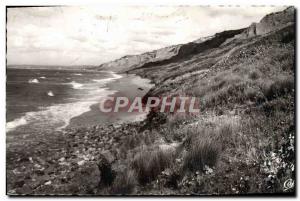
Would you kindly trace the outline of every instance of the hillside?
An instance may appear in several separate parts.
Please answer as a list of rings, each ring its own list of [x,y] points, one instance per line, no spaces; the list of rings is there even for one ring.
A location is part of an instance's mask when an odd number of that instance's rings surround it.
[[[290,7],[283,11],[267,15],[260,21],[242,29],[225,31],[206,38],[202,38],[186,44],[175,45],[139,55],[126,56],[114,61],[99,65],[98,70],[111,70],[122,73],[136,74],[152,80],[155,85],[144,97],[144,102],[149,97],[175,96],[196,97],[200,104],[200,114],[180,113],[162,113],[152,110],[144,121],[139,122],[66,129],[61,135],[51,135],[55,148],[50,152],[44,143],[32,142],[38,144],[28,153],[20,151],[7,153],[7,163],[13,165],[7,168],[7,188],[12,190],[8,194],[51,195],[203,195],[272,195],[276,194],[295,195],[295,55],[295,8]],[[13,168],[16,162],[21,168]]]
[[[124,58],[110,64],[119,72],[134,73],[152,80],[156,84],[146,96],[194,96],[199,98],[201,102],[201,114],[196,116],[172,114],[158,114],[151,111],[146,124],[142,130],[146,129],[152,135],[159,133],[167,147],[167,151],[157,147],[156,143],[144,146],[135,145],[132,150],[136,156],[125,160],[131,161],[140,183],[147,183],[147,187],[137,192],[144,194],[157,194],[169,192],[171,194],[220,194],[271,193],[294,192],[293,188],[285,187],[295,180],[294,164],[295,160],[294,144],[295,126],[294,122],[295,102],[295,51],[295,10],[292,6],[283,11],[270,14],[264,17],[260,22],[252,24],[244,29],[220,32],[200,43],[193,42],[134,56],[136,62],[132,62],[132,57],[128,57],[126,65],[121,65]],[[158,162],[169,154],[173,155],[172,161]],[[142,160],[143,156],[149,159],[158,157],[157,161],[147,162]],[[157,166],[161,167],[155,172],[146,172]],[[111,65],[103,64],[100,69]],[[156,55],[167,55],[165,58]],[[144,182],[143,177],[149,178]],[[157,179],[158,184],[152,181]],[[148,59],[144,59],[146,54]],[[140,140],[137,136],[136,141]]]
[[[104,70],[112,70],[118,72],[128,72],[134,69],[157,65],[158,64],[170,63],[182,58],[186,59],[186,57],[194,55],[209,49],[224,45],[229,42],[233,40],[237,42],[244,42],[243,39],[249,38],[266,34],[273,31],[277,30],[294,23],[294,7],[290,7],[281,12],[273,13],[267,15],[258,23],[253,23],[248,27],[243,29],[237,30],[226,31],[216,34],[212,36],[200,38],[189,43],[185,44],[174,45],[149,52],[144,53],[140,55],[128,55],[116,60],[102,64],[97,68]]]

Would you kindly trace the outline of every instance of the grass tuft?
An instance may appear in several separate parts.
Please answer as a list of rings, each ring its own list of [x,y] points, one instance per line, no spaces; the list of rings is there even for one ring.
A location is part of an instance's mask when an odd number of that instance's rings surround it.
[[[169,152],[164,150],[158,149],[152,150],[148,149],[144,149],[135,156],[131,164],[132,168],[134,169],[137,174],[138,181],[142,184],[145,184],[154,180],[165,168],[170,167],[170,166],[172,162],[172,153]]]
[[[117,195],[128,195],[134,192],[134,189],[137,184],[136,175],[134,171],[133,170],[129,170],[118,174],[111,188],[111,193]]]
[[[214,167],[216,163],[219,155],[219,147],[211,140],[198,140],[192,144],[191,149],[187,154],[184,159],[184,164],[183,169],[185,170],[196,171],[198,170],[203,171],[205,166],[206,165],[210,167]]]

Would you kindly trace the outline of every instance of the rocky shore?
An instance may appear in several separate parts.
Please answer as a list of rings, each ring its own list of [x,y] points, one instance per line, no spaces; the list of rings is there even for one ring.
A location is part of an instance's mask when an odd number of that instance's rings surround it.
[[[67,195],[80,194],[84,195],[91,194],[109,194],[107,187],[112,184],[118,172],[124,171],[124,165],[120,164],[120,160],[126,156],[128,149],[125,147],[133,145],[127,144],[128,140],[132,139],[134,144],[138,133],[143,132],[147,133],[150,124],[153,125],[154,120],[150,123],[146,121],[127,124],[113,124],[102,126],[97,126],[69,129],[57,134],[53,139],[46,144],[41,143],[37,144],[33,147],[29,147],[23,149],[14,151],[8,150],[7,157],[7,171],[7,181],[8,189],[13,189],[7,192],[10,195],[18,195],[22,194],[27,195],[47,195],[51,194],[60,195]],[[158,122],[163,121],[162,119],[154,119]]]
[[[149,58],[152,53],[132,57],[134,60],[122,69],[123,58],[112,63],[119,72],[134,73],[152,80],[156,85],[143,97],[154,96],[189,96],[201,98],[200,115],[159,113],[151,111],[144,121],[137,122],[67,129],[62,133],[54,133],[50,141],[45,143],[37,142],[21,150],[7,150],[7,187],[9,195],[31,194],[40,195],[58,194],[65,195],[210,195],[257,195],[276,194],[295,195],[295,167],[295,74],[294,51],[295,43],[294,8],[290,7],[283,11],[266,16],[254,28],[260,31],[254,32],[253,25],[245,29],[222,32],[200,43],[190,43],[171,50],[167,56],[166,60]],[[108,68],[111,64],[103,64],[98,69]],[[260,24],[264,24],[265,29],[261,30]],[[138,65],[140,58],[143,62]]]

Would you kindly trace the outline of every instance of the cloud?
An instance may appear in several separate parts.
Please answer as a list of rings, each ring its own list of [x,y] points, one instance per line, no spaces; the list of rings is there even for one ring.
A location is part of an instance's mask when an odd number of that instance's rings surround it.
[[[127,55],[138,54],[171,45],[189,42],[205,36],[211,35],[224,30],[242,28],[260,20],[266,14],[274,11],[283,10],[285,7],[214,7],[192,6],[131,6],[71,7],[30,7],[8,8],[7,17],[7,56],[8,64],[63,65],[97,65]]]

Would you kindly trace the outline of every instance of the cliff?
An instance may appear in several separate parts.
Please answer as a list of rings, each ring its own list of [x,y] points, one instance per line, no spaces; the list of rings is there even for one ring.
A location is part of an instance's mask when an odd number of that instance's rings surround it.
[[[155,85],[144,98],[151,96],[168,96],[195,97],[199,102],[200,114],[180,113],[163,113],[151,111],[143,122],[93,126],[66,130],[63,134],[52,136],[55,147],[52,152],[47,151],[45,142],[38,144],[43,149],[32,149],[30,154],[21,151],[17,160],[16,152],[7,153],[8,164],[18,163],[18,168],[7,168],[9,194],[28,195],[157,195],[282,195],[295,196],[296,165],[295,138],[296,129],[295,122],[295,31],[295,9],[290,7],[283,11],[267,15],[258,23],[254,23],[245,29],[226,31],[218,33],[211,37],[196,40],[190,43],[172,46],[139,55],[128,56],[100,65],[99,70],[111,70],[132,73],[151,79]]]
[[[156,84],[143,99],[152,96],[162,97],[169,96],[195,97],[199,100],[200,114],[196,115],[186,114],[172,114],[151,112],[136,136],[132,133],[131,138],[143,144],[133,146],[134,158],[129,156],[124,160],[130,163],[128,173],[133,170],[139,183],[128,194],[132,193],[152,195],[167,194],[175,195],[192,194],[196,195],[211,194],[220,194],[224,195],[282,193],[294,195],[295,191],[294,185],[295,175],[295,145],[294,141],[295,129],[295,10],[292,6],[283,11],[267,15],[260,22],[252,24],[244,29],[220,32],[204,40],[197,40],[193,42],[161,49],[157,58],[157,51],[128,57],[126,62],[122,65],[124,58],[113,62],[101,65],[99,69],[107,69],[137,74],[152,80]],[[145,141],[138,136],[144,136],[144,132],[158,141],[144,145]],[[126,176],[112,189],[119,189],[126,182],[134,177]],[[160,146],[169,148],[163,150]],[[290,187],[285,187],[288,182]]]
[[[103,70],[110,70],[118,72],[125,72],[140,68],[146,67],[166,64],[178,61],[178,60],[186,58],[193,55],[198,54],[209,49],[217,48],[219,46],[224,45],[234,40],[237,42],[241,42],[235,40],[241,40],[257,36],[263,35],[290,25],[294,23],[295,11],[294,7],[289,7],[281,12],[272,13],[267,15],[258,23],[253,23],[248,27],[243,29],[226,31],[216,34],[212,36],[200,38],[189,43],[185,44],[180,44],[171,46],[148,52],[138,55],[128,55],[116,60],[102,64],[97,68]]]

